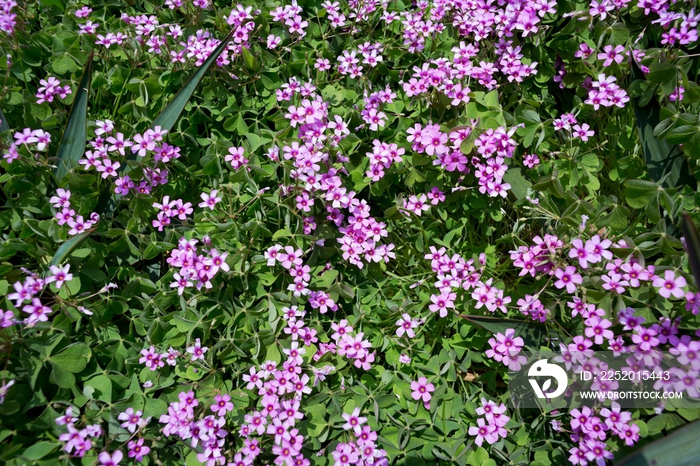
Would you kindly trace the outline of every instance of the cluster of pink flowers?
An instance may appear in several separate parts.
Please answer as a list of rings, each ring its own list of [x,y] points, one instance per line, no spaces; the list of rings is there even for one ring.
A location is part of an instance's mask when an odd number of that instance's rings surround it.
[[[39,151],[46,151],[51,141],[51,135],[43,130],[39,129],[33,130],[30,128],[24,128],[21,132],[17,132],[13,135],[14,139],[7,151],[3,156],[4,160],[11,164],[15,160],[19,159],[19,148],[24,147],[31,152],[34,150]],[[35,154],[35,157],[39,158],[39,154]]]
[[[158,353],[154,346],[151,346],[147,349],[145,348],[140,351],[141,357],[139,363],[143,364],[152,371],[155,371],[159,368],[163,367],[166,363],[171,366],[175,366],[177,363],[177,358],[181,356],[180,352],[170,347],[166,353]]]
[[[385,451],[378,446],[376,442],[378,435],[367,425],[362,426],[368,418],[360,416],[360,408],[355,408],[351,414],[344,413],[342,416],[346,423],[341,427],[353,437],[350,441],[344,442],[340,442],[332,453],[335,466],[347,466],[351,465],[364,466],[372,466],[384,464],[387,459]]]
[[[698,41],[698,34],[697,27],[700,20],[700,13],[696,13],[694,7],[688,12],[676,12],[668,10],[669,3],[662,3],[660,8],[657,12],[659,16],[658,20],[653,21],[653,23],[659,23],[666,31],[662,33],[662,37],[661,44],[668,45],[688,45]],[[652,2],[648,0],[640,0],[640,4],[644,4],[646,8],[650,8],[660,2]]]
[[[198,242],[197,238],[188,240],[183,237],[178,241],[178,248],[172,250],[170,256],[165,260],[169,265],[181,269],[172,276],[174,280],[170,285],[171,288],[178,288],[178,295],[182,295],[185,289],[194,286],[198,290],[204,288],[209,289],[213,286],[211,281],[220,271],[227,272],[231,269],[225,261],[229,254],[225,252],[221,253],[214,248],[211,248],[211,243],[208,237],[203,238],[203,242],[209,249],[205,249],[203,254],[198,253],[196,245]],[[196,279],[196,283],[192,282]]]
[[[81,458],[89,451],[93,448],[93,441],[103,436],[104,432],[100,424],[87,425],[80,430],[76,426],[79,416],[79,412],[74,414],[72,406],[68,406],[64,415],[59,417],[55,420],[56,424],[67,427],[68,432],[60,434],[58,440],[63,443],[63,450],[70,454]]]
[[[315,362],[319,360],[326,354],[336,354],[352,360],[355,367],[365,370],[369,370],[376,357],[376,352],[370,352],[371,342],[364,338],[363,331],[353,335],[353,328],[347,320],[343,319],[338,323],[331,323],[332,332],[331,337],[334,343],[320,343],[319,349],[313,358]]]
[[[325,8],[327,13],[329,23],[332,27],[337,28],[345,26],[347,17],[340,11],[340,3],[336,1],[331,2],[330,0],[325,0],[321,5],[321,7]]]
[[[597,81],[591,81],[591,88],[588,95],[588,99],[584,102],[593,106],[594,110],[598,110],[602,106],[606,107],[615,106],[623,108],[630,99],[625,90],[621,88],[615,83],[616,79],[614,76],[607,76],[603,73],[600,73]]]
[[[158,126],[141,134],[135,134],[132,139],[125,139],[124,134],[120,132],[115,132],[114,122],[110,120],[96,120],[95,138],[88,142],[90,148],[79,162],[86,171],[94,167],[103,179],[116,178],[114,192],[125,196],[130,192],[145,194],[150,194],[153,188],[168,182],[168,171],[163,168],[152,168],[144,163],[143,170],[144,179],[135,182],[127,175],[123,176],[119,175],[120,162],[113,160],[109,157],[124,157],[127,150],[143,158],[151,154],[156,165],[167,163],[180,157],[180,148],[172,146],[162,141],[167,131]]]
[[[363,99],[365,105],[360,115],[365,123],[371,131],[376,131],[385,126],[387,118],[386,114],[379,109],[382,104],[392,104],[397,95],[392,91],[388,85],[385,89],[373,93]],[[356,129],[361,128],[366,125],[362,125]]]
[[[499,332],[495,334],[495,338],[489,338],[488,343],[492,347],[485,352],[486,356],[504,364],[512,371],[518,371],[525,362],[527,362],[527,358],[523,355],[519,355],[524,345],[524,340],[520,337],[515,337],[515,330],[511,328],[506,330],[505,334]]]
[[[485,193],[492,197],[506,197],[510,185],[502,180],[508,168],[504,160],[513,156],[517,144],[512,138],[517,127],[507,130],[503,126],[496,129],[488,129],[478,136],[475,143],[478,155],[474,155],[471,160],[466,157],[460,149],[461,143],[469,137],[473,129],[466,127],[451,131],[449,135],[441,131],[439,125],[422,125],[418,123],[407,130],[408,136],[407,141],[412,143],[412,149],[419,153],[425,153],[435,157],[432,164],[441,166],[448,171],[458,171],[464,173],[474,173],[477,178],[480,192]]]
[[[13,35],[16,24],[16,15],[13,11],[14,7],[18,6],[16,0],[2,0],[0,3],[0,29],[9,35]]]
[[[315,94],[315,87],[311,85],[301,86],[295,79],[278,89],[277,98],[283,100],[291,100],[296,93],[300,93],[304,98],[299,106],[290,105],[285,116],[293,127],[299,124],[299,136],[303,144],[295,142],[282,148],[282,158],[287,161],[292,161],[293,167],[290,173],[291,178],[302,182],[300,194],[294,186],[282,186],[283,195],[296,193],[297,208],[305,213],[310,212],[315,204],[314,197],[325,201],[326,219],[334,223],[343,235],[339,240],[344,259],[361,268],[364,266],[363,259],[367,262],[387,261],[395,256],[392,250],[394,245],[377,244],[387,233],[384,223],[376,221],[370,214],[370,208],[366,201],[357,199],[355,191],[348,191],[343,185],[338,169],[330,167],[330,154],[323,151],[324,142],[328,137],[323,133],[328,130],[332,131],[331,145],[337,146],[338,142],[349,133],[347,125],[339,116],[335,116],[335,121],[328,122],[328,104]],[[394,98],[389,89],[373,94],[372,101],[379,101]],[[304,219],[306,233],[312,232],[316,225],[314,217],[310,216]],[[280,160],[280,151],[274,147],[267,154],[274,160]],[[345,216],[341,209],[349,209],[348,226],[342,226]],[[347,158],[338,153],[338,162],[348,162]],[[326,173],[321,172],[322,164],[328,167]]]
[[[303,319],[307,312],[299,309],[298,306],[282,307],[283,317],[286,321],[286,327],[282,330],[285,334],[290,336],[293,343],[301,340],[307,347],[314,343],[318,342],[317,333],[316,329],[307,326]],[[333,306],[338,306],[333,303]],[[315,359],[316,360],[320,359],[320,357]],[[328,300],[332,303],[332,300]]]
[[[570,425],[573,432],[572,437],[578,440],[578,446],[570,449],[569,461],[575,465],[585,466],[589,463],[603,464],[614,457],[613,453],[609,451],[605,442],[609,433],[617,436],[629,446],[634,445],[639,438],[639,427],[631,421],[631,412],[621,411],[618,403],[612,402],[612,409],[602,408],[597,414],[590,408],[574,409],[569,412],[571,418]]]
[[[158,55],[169,53],[171,63],[185,63],[189,61],[195,66],[200,66],[216,48],[220,44],[220,40],[214,38],[211,32],[200,29],[183,41],[178,39],[183,37],[183,28],[178,24],[161,24],[155,15],[137,15],[133,16],[123,13],[120,20],[131,28],[121,31],[109,32],[105,34],[97,34],[96,45],[101,45],[108,49],[111,45],[122,45],[130,38],[135,38],[142,48],[153,54]],[[222,67],[231,64],[232,58],[240,55],[242,47],[250,48],[249,39],[254,26],[252,7],[245,7],[239,4],[233,9],[229,15],[224,17],[225,21],[234,28],[233,37],[216,61],[218,67]],[[92,21],[79,25],[82,34],[94,34],[100,24],[94,24]],[[165,5],[172,9],[180,8],[184,5],[184,0],[166,0]],[[201,9],[207,9],[210,4],[209,0],[194,0],[192,4]]]
[[[493,444],[500,438],[505,438],[507,435],[507,430],[504,426],[509,422],[510,418],[505,414],[506,410],[505,404],[498,405],[494,402],[483,398],[481,400],[482,406],[476,409],[477,414],[484,417],[477,418],[477,426],[471,426],[468,431],[469,436],[476,436],[475,441],[476,445],[481,446],[484,440],[489,444]]]
[[[173,200],[171,201],[169,196],[164,196],[161,203],[154,203],[153,206],[158,209],[157,219],[152,220],[152,226],[163,232],[163,228],[171,223],[171,218],[176,217],[183,222],[187,220],[188,215],[192,214],[194,210],[191,203],[189,202],[184,203],[182,199]]]
[[[72,236],[80,234],[92,228],[94,224],[98,222],[100,218],[96,212],[91,212],[89,220],[85,220],[82,215],[77,215],[71,206],[70,200],[71,192],[62,188],[58,188],[55,196],[52,196],[49,201],[52,206],[56,209],[55,217],[58,221],[58,225],[62,225],[66,224],[70,227],[68,234]]]
[[[37,96],[37,104],[41,104],[45,102],[53,102],[55,96],[58,95],[60,99],[65,99],[67,95],[71,94],[72,91],[69,85],[61,86],[59,80],[52,76],[50,76],[45,79],[40,79],[40,86],[37,91],[36,98]]]
[[[419,11],[414,11],[407,10],[399,14],[400,18],[387,14],[383,15],[383,20],[387,23],[387,27],[395,20],[400,19],[403,27],[402,32],[404,43],[407,47],[409,52],[414,53],[420,52],[424,49],[426,39],[443,31],[446,26],[439,21],[444,13],[434,12],[429,19],[423,21],[423,16],[427,8],[423,8]]]
[[[517,250],[510,251],[510,257],[515,267],[522,269],[519,275],[522,276],[529,274],[533,277],[541,273],[543,274],[550,273],[555,263],[557,255],[560,249],[564,247],[564,243],[559,238],[554,235],[545,234],[544,239],[539,236],[535,236],[532,240],[534,244],[527,246],[519,246]]]
[[[446,253],[446,248],[442,247],[438,250],[434,246],[430,246],[430,251],[424,258],[431,261],[431,268],[438,275],[435,284],[441,294],[433,294],[430,298],[432,304],[428,307],[431,312],[438,313],[440,317],[446,317],[450,309],[454,309],[457,295],[454,291],[461,288],[465,291],[471,291],[470,296],[474,301],[474,309],[485,307],[489,312],[501,311],[507,313],[507,306],[511,301],[510,296],[505,296],[504,291],[493,285],[493,279],[482,280],[485,255],[480,255],[479,260],[482,269],[478,270],[474,265],[474,259],[466,261],[458,254],[450,255]]]
[[[0,309],[0,328],[6,328],[15,324],[22,324],[28,327],[32,327],[41,322],[47,322],[49,314],[54,311],[49,307],[43,304],[39,297],[45,290],[48,285],[53,284],[56,290],[60,290],[64,284],[73,280],[73,275],[70,271],[70,263],[63,266],[50,265],[46,278],[42,278],[37,274],[23,268],[23,271],[29,276],[22,282],[16,282],[12,285],[14,292],[7,295],[7,299],[14,302],[14,306],[29,315],[26,319],[22,320],[17,319],[12,311],[4,311]],[[91,311],[82,306],[77,306],[78,310],[86,315],[93,315]],[[104,286],[100,293],[104,292],[115,285]],[[22,303],[30,303],[23,306]]]
[[[294,0],[291,5],[285,5],[270,11],[273,22],[279,22],[284,24],[287,28],[288,33],[296,40],[303,38],[306,34],[305,29],[308,27],[309,23],[300,16],[303,11]]]
[[[550,312],[536,296],[529,295],[525,295],[525,297],[518,300],[517,303],[519,311],[524,315],[530,317],[533,321],[546,322],[550,315]]]
[[[215,415],[207,414],[208,410],[203,406],[197,409],[200,402],[193,391],[183,391],[178,394],[178,401],[169,404],[167,414],[160,415],[159,422],[166,425],[163,428],[163,434],[168,437],[176,435],[183,441],[188,441],[193,449],[201,445],[202,452],[197,454],[198,460],[208,466],[213,466],[217,464],[223,464],[226,460],[222,451],[225,447],[225,437],[229,434],[224,428],[226,422],[225,415],[234,409],[229,395],[217,395],[213,403],[209,408]]]
[[[273,266],[278,263],[288,270],[293,279],[293,283],[288,286],[288,291],[290,291],[297,297],[309,295],[311,291],[308,287],[311,277],[310,273],[311,269],[308,265],[304,265],[302,257],[304,253],[302,249],[297,249],[291,246],[272,245],[264,254],[268,266]]]

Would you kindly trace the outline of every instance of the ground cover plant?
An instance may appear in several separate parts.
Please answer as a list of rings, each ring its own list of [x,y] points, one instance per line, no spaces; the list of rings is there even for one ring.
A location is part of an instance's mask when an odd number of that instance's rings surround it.
[[[693,2],[658,0],[451,0],[249,1],[189,0],[1,1],[0,47],[7,58],[0,63],[0,197],[0,460],[3,464],[304,465],[472,464],[609,464],[648,445],[653,453],[674,430],[692,436],[700,411],[662,402],[654,408],[621,410],[616,404],[554,413],[507,409],[509,373],[525,349],[613,351],[632,367],[656,368],[655,348],[675,354],[682,367],[657,384],[697,398],[700,387],[700,295],[692,274],[700,200],[695,174],[700,158],[698,13]]]

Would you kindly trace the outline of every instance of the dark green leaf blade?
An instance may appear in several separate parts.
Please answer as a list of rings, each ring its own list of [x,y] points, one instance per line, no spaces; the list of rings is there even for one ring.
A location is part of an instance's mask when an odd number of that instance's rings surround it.
[[[686,212],[683,216],[682,227],[685,244],[688,255],[689,265],[695,279],[696,285],[700,290],[700,235],[694,223],[688,214]]]
[[[59,184],[72,168],[78,167],[78,162],[84,153],[86,144],[87,118],[87,108],[93,65],[93,53],[89,57],[77,90],[65,130],[64,131],[57,153],[58,162],[54,173],[56,179]]]
[[[1,109],[0,112],[0,132],[2,132],[10,130],[9,124],[8,124],[5,116],[2,111]]]
[[[62,264],[68,256],[77,246],[81,242],[94,231],[96,227],[85,231],[84,232],[74,236],[68,240],[63,243],[57,250],[49,264],[49,268],[51,266]],[[44,276],[48,275],[48,271],[44,271]]]
[[[658,184],[670,188],[686,185],[695,187],[696,183],[682,150],[676,145],[671,145],[665,140],[655,138],[653,134],[654,128],[660,123],[660,107],[656,99],[652,98],[646,106],[640,106],[640,98],[632,98],[633,105],[636,118],[640,141],[651,179]],[[636,64],[634,60],[631,60],[632,75],[634,79],[645,79],[644,75]]]
[[[233,36],[234,29],[221,42],[198,69],[193,73],[182,88],[156,118],[151,127],[159,126],[163,129],[170,131],[179,117],[195,90],[197,86],[209,69],[215,62],[219,56],[224,50]]]
[[[667,436],[659,439],[647,445],[623,459],[615,464],[617,466],[645,466],[649,465],[662,466],[692,466],[700,464],[700,442],[697,441],[697,434],[700,427],[700,420],[687,425]]]

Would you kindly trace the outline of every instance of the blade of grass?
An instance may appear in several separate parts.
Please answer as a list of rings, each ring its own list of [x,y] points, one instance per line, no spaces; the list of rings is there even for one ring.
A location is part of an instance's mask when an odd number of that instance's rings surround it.
[[[89,57],[79,84],[63,135],[57,153],[58,162],[54,173],[57,183],[60,185],[64,177],[68,174],[70,170],[78,166],[78,162],[84,153],[86,144],[87,112],[87,107],[93,64],[93,53]]]
[[[689,266],[694,276],[697,288],[700,289],[700,235],[694,223],[688,214],[684,212],[682,223],[683,236],[685,240],[685,244],[688,255]]]
[[[210,67],[214,64],[218,57],[224,50],[233,36],[234,29],[221,42],[198,69],[193,73],[179,92],[174,97],[153,122],[152,127],[159,126],[164,129],[170,131],[180,116],[182,111],[194,92],[199,83],[206,74]]]

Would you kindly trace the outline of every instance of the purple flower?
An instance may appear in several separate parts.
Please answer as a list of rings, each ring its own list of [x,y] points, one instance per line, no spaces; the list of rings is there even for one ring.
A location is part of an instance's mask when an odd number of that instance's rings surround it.
[[[111,456],[108,452],[101,452],[98,457],[101,466],[117,466],[123,458],[123,454],[120,450],[116,450]]]
[[[670,270],[665,270],[663,278],[657,276],[653,280],[652,284],[658,291],[659,295],[670,300],[671,295],[676,298],[682,298],[685,294],[683,288],[688,284],[683,276],[676,277],[675,273]]]
[[[433,384],[428,382],[427,377],[421,377],[416,381],[411,382],[411,391],[412,389],[411,397],[415,400],[421,400],[421,398],[424,403],[428,403],[432,397],[431,393],[435,391],[435,388]]]
[[[229,411],[233,411],[233,403],[231,403],[231,395],[224,394],[222,395],[216,395],[214,398],[214,403],[211,407],[211,410],[218,416],[224,416]]]
[[[134,458],[136,462],[140,462],[143,460],[143,456],[148,454],[151,450],[149,446],[143,446],[144,440],[143,438],[140,438],[136,441],[128,441],[128,458]]]
[[[134,433],[137,429],[141,429],[143,427],[149,422],[150,418],[144,419],[141,417],[144,413],[140,410],[136,411],[135,412],[133,408],[129,407],[126,411],[119,414],[118,420],[124,421],[120,426],[127,429],[130,433]]]
[[[187,352],[191,354],[191,361],[204,360],[204,355],[209,349],[209,348],[201,346],[200,340],[201,339],[197,338],[194,345],[186,349]]]
[[[419,323],[415,320],[411,318],[409,314],[403,313],[401,318],[396,323],[397,328],[396,333],[397,336],[400,337],[406,334],[408,338],[412,338],[416,335],[413,329],[418,327]]]
[[[594,339],[596,345],[601,345],[604,340],[611,340],[614,336],[613,332],[608,328],[612,326],[612,322],[606,319],[602,319],[598,316],[593,316],[585,321],[586,328],[585,333],[586,336]]]
[[[217,197],[218,191],[213,189],[210,193],[201,193],[200,196],[203,201],[197,205],[203,208],[207,207],[211,210],[214,210],[215,205],[221,201],[221,197]]]
[[[485,420],[482,418],[477,418],[477,426],[471,426],[468,431],[469,436],[476,436],[475,443],[480,447],[485,439],[490,445],[494,443],[498,440],[498,436],[496,432],[496,426],[490,424],[486,424]]]
[[[356,435],[360,435],[362,429],[362,425],[367,421],[367,417],[360,417],[360,408],[355,408],[351,414],[342,413],[342,417],[346,422],[342,427],[343,429],[348,430],[353,430]]]
[[[580,274],[576,273],[576,268],[573,266],[567,266],[565,270],[559,268],[555,270],[555,277],[559,279],[553,285],[558,289],[566,288],[568,293],[574,293],[577,285],[582,283],[582,278]]]

